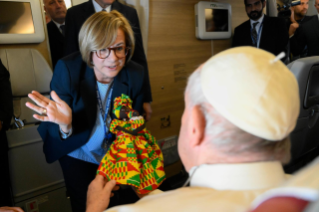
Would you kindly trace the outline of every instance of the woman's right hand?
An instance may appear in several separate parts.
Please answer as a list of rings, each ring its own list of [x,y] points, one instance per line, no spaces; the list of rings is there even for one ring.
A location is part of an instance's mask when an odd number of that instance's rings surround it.
[[[55,123],[59,125],[62,130],[67,134],[70,130],[72,126],[72,111],[68,104],[67,104],[62,100],[61,100],[54,90],[51,93],[52,100],[42,95],[39,92],[35,91],[31,91],[33,92],[28,94],[28,97],[34,101],[37,105],[27,102],[26,105],[29,108],[38,113],[33,115],[34,118],[40,121],[49,122]]]

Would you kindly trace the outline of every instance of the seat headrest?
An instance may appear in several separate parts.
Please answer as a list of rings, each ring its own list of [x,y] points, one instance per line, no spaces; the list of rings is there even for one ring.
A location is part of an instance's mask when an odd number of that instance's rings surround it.
[[[50,84],[52,77],[53,73],[50,67],[46,61],[43,57],[37,50],[33,49],[0,49],[0,57],[3,64],[7,69],[10,73],[10,78],[13,96],[25,96],[33,90],[36,90],[41,93],[45,93],[50,92]]]
[[[295,76],[298,82],[299,88],[299,92],[300,98],[301,108],[299,116],[300,117],[308,116],[309,114],[308,108],[312,106],[313,106],[313,104],[309,102],[309,97],[315,96],[319,96],[319,86],[318,81],[319,77],[318,72],[319,68],[319,56],[314,56],[312,57],[308,57],[299,59],[290,63],[287,66]]]

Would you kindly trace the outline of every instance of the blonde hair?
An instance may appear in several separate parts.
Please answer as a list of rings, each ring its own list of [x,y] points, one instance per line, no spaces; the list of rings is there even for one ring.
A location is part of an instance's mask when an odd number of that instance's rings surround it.
[[[92,51],[103,49],[108,47],[112,45],[115,41],[117,37],[117,33],[118,29],[122,29],[125,35],[126,46],[130,48],[129,56],[127,60],[128,61],[130,60],[133,54],[135,46],[135,42],[134,35],[133,31],[128,21],[122,14],[117,11],[106,12],[102,11],[94,14],[86,20],[81,28],[79,35],[79,45],[81,54],[83,59],[89,67],[92,67]]]

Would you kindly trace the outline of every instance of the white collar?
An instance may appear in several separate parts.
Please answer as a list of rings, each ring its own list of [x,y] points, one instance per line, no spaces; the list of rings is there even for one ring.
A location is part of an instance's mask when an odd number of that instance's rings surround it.
[[[193,167],[190,171],[190,177],[191,175],[190,184],[191,187],[207,187],[212,188],[218,190],[250,190],[263,189],[272,187],[277,186],[286,180],[286,177],[282,167],[281,163],[277,161],[272,161],[270,162],[242,163],[238,164],[204,164],[197,167]]]
[[[253,28],[253,24],[257,22],[259,22],[259,24],[263,22],[264,16],[264,14],[262,14],[262,15],[259,19],[255,21],[251,19],[250,20],[251,25]]]
[[[60,26],[63,25],[65,25],[65,21],[63,24],[60,24],[56,22],[52,19],[52,20],[56,25],[59,30],[60,30]]]
[[[92,0],[93,5],[95,10],[95,12],[99,12],[102,11],[103,8],[94,0]],[[106,12],[110,12],[111,10],[111,5],[109,5],[109,6],[105,8]]]

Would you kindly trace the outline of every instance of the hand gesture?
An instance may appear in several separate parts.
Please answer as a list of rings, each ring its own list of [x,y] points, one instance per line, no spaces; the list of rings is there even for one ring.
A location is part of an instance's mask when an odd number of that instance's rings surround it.
[[[297,29],[298,27],[299,29],[299,24],[297,23],[292,23],[289,28],[289,37],[290,37],[295,34],[295,33]]]
[[[116,181],[113,180],[108,182],[107,181],[102,175],[97,175],[93,181],[90,184],[88,188],[87,199],[87,207],[86,212],[101,212],[105,210],[108,206],[110,201],[110,197],[113,197],[112,190],[118,190],[120,186],[116,186]]]
[[[290,7],[291,12],[290,21],[293,23],[297,23],[294,16],[294,8],[292,7]]]
[[[25,212],[19,207],[0,207],[0,212]]]
[[[55,123],[59,125],[62,130],[66,133],[71,129],[72,125],[72,111],[68,104],[67,104],[62,100],[61,100],[54,90],[51,92],[51,96],[53,100],[51,100],[37,92],[38,91],[32,91],[32,93],[28,94],[28,97],[34,101],[37,105],[28,102],[27,101],[26,106],[31,109],[38,113],[33,115],[34,118],[40,121],[49,122]]]

